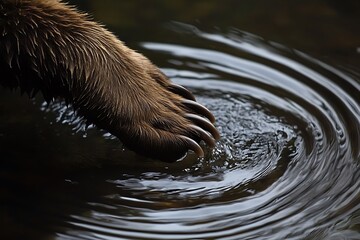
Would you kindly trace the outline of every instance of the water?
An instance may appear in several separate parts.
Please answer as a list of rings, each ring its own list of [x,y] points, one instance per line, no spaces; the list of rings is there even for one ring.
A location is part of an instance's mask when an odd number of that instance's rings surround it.
[[[2,90],[0,105],[0,154],[2,159],[0,171],[0,219],[3,239],[248,239],[360,239],[360,94],[360,68],[327,63],[303,52],[237,29],[220,29],[209,31],[192,25],[176,22],[168,26],[169,41],[141,41],[137,47],[157,62],[165,73],[174,81],[191,89],[199,101],[210,109],[217,119],[216,124],[222,137],[214,149],[207,149],[206,158],[198,161],[192,154],[182,162],[170,164],[145,159],[123,149],[116,139],[92,127],[87,130],[60,101],[46,106],[40,96],[31,103],[24,97]]]

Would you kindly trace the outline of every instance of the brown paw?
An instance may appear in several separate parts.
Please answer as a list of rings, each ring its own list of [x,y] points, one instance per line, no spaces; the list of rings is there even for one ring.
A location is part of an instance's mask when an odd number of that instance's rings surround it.
[[[204,153],[200,145],[201,140],[211,147],[215,147],[215,140],[219,138],[219,134],[213,125],[215,120],[213,115],[204,107],[196,102],[194,96],[186,89],[169,81],[156,66],[143,56],[128,48],[111,33],[96,23],[61,2],[55,1],[5,1],[6,5],[0,0],[0,7],[6,14],[5,23],[0,25],[0,31],[4,34],[0,40],[0,70],[3,74],[0,79],[0,83],[12,87],[19,87],[30,93],[39,88],[48,101],[58,97],[64,98],[67,102],[72,103],[74,107],[83,118],[118,137],[129,148],[143,155],[167,161],[174,161],[184,156],[188,150],[193,150],[198,156],[203,157]],[[10,83],[5,79],[10,79],[14,84]]]
[[[196,102],[195,98],[188,90],[181,86],[167,81],[167,83],[162,82],[161,90],[158,94],[160,97],[156,105],[147,117],[121,130],[124,137],[119,136],[125,146],[135,151],[140,154],[153,158],[168,162],[173,162],[180,159],[185,156],[188,150],[192,150],[200,157],[204,157],[204,152],[200,144],[202,140],[211,148],[215,146],[215,141],[220,138],[220,134],[214,126],[215,118],[209,110],[200,104]]]

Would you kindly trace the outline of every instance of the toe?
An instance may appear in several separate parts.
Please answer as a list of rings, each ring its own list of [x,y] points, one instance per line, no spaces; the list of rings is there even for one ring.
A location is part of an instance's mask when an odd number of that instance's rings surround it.
[[[194,140],[187,136],[173,133],[165,130],[152,128],[151,126],[142,125],[142,126],[135,130],[134,128],[128,129],[130,131],[125,135],[130,137],[125,138],[121,139],[125,146],[131,150],[133,150],[142,155],[163,161],[168,162],[174,162],[183,158],[187,154],[188,150],[194,151],[199,157],[203,157],[204,153],[202,149],[198,143]]]

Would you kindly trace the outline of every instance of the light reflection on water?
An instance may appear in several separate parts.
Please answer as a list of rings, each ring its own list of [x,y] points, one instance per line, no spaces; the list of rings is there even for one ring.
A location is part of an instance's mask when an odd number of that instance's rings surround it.
[[[79,132],[68,138],[69,127],[55,122],[59,138],[67,137],[68,145],[78,144],[74,148],[70,147],[67,152],[57,152],[57,158],[98,166],[84,169],[78,168],[61,176],[41,173],[35,180],[32,172],[19,170],[10,165],[9,169],[23,173],[22,178],[16,180],[2,173],[2,190],[9,192],[0,198],[5,203],[5,211],[21,211],[25,215],[14,216],[9,212],[3,225],[21,229],[30,236],[56,235],[58,239],[208,239],[316,239],[357,238],[359,234],[360,183],[359,172],[360,152],[359,148],[360,132],[359,80],[344,71],[328,65],[305,54],[274,43],[269,43],[256,36],[235,30],[223,33],[207,33],[182,24],[174,26],[201,42],[203,47],[154,42],[142,43],[143,48],[155,54],[167,56],[168,64],[163,70],[174,81],[191,89],[199,101],[209,108],[217,118],[217,125],[222,137],[214,150],[208,149],[205,159],[198,161],[191,155],[181,163],[169,164],[143,159],[122,149],[116,140],[94,129],[88,130],[84,139]],[[58,114],[57,121],[74,126],[79,124],[78,119],[72,119],[71,110],[64,110],[63,103],[55,103],[41,109],[48,118],[56,119],[54,112]],[[52,155],[44,160],[54,160]]]

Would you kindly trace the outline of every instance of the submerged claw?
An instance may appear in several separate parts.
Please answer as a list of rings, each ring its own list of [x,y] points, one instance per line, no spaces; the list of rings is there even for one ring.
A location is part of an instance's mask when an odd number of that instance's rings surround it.
[[[195,152],[198,156],[198,157],[202,158],[204,157],[204,153],[202,149],[198,143],[197,143],[192,139],[188,137],[181,135],[180,138],[186,143],[186,147],[187,147],[191,150]]]
[[[190,120],[212,134],[215,140],[221,139],[220,138],[220,134],[218,131],[211,122],[204,118],[194,114],[186,113],[188,114],[184,114],[184,117]]]
[[[184,105],[198,113],[206,117],[210,120],[210,122],[214,123],[215,121],[215,117],[213,115],[207,108],[200,104],[194,101],[186,99],[185,99],[181,101]]]
[[[189,99],[193,101],[196,101],[195,98],[191,92],[184,87],[180,85],[172,83],[171,84],[169,87],[169,90],[174,93],[179,95],[187,99]]]

